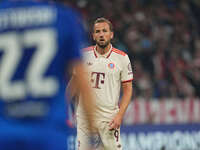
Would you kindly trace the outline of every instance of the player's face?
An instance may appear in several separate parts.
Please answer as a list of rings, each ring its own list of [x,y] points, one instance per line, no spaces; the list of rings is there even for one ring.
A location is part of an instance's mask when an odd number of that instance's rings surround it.
[[[113,37],[113,33],[114,32],[110,31],[110,27],[109,27],[108,23],[104,22],[100,23],[96,23],[94,26],[93,38],[96,43],[99,47],[104,48],[108,45]]]

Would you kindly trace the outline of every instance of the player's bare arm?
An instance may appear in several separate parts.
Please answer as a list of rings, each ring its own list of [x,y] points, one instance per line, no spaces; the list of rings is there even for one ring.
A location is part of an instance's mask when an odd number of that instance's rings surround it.
[[[110,126],[110,130],[114,129],[118,129],[120,126],[122,122],[123,118],[124,115],[129,104],[131,100],[132,94],[132,81],[130,81],[128,82],[122,83],[123,94],[122,97],[120,105],[120,109],[119,111],[110,123],[109,126]]]
[[[70,81],[69,81],[67,86],[66,89],[66,94],[69,100],[70,99],[71,100],[74,96],[78,95],[79,91],[77,90],[76,83],[77,85],[76,80],[76,76],[74,73],[71,77]]]
[[[76,61],[76,63],[73,67],[76,71],[76,80],[75,82],[73,78],[73,81],[70,83],[73,83],[73,87],[76,87],[79,91],[82,97],[82,101],[83,107],[85,111],[87,119],[88,119],[89,127],[91,127],[93,126],[93,117],[92,113],[94,112],[94,104],[92,91],[90,85],[89,86],[88,76],[84,67],[82,63],[81,62],[77,63]],[[88,128],[90,129],[92,128]],[[72,87],[72,84],[71,85]]]

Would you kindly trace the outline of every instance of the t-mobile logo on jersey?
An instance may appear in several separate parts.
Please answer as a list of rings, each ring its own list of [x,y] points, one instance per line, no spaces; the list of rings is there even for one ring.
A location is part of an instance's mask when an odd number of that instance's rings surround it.
[[[92,72],[91,75],[91,82],[94,83],[95,83],[93,88],[96,88],[101,89],[100,86],[100,84],[104,84],[105,74],[106,73],[96,72]]]

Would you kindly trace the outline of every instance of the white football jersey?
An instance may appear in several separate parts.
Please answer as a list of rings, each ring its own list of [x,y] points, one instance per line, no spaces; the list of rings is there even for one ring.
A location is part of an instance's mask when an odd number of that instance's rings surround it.
[[[110,50],[104,55],[99,54],[96,50],[96,46],[90,46],[92,47],[85,48],[83,53],[84,61],[84,62],[87,67],[89,71],[89,80],[91,81],[91,85],[94,91],[96,97],[97,113],[95,113],[95,118],[98,120],[106,121],[110,121],[115,115],[119,110],[119,106],[118,102],[119,102],[121,83],[124,82],[128,82],[133,80],[133,74],[131,64],[129,58],[127,54],[111,46]],[[78,105],[77,110],[77,117],[79,118],[83,118],[84,116],[83,109],[82,111],[81,105]]]

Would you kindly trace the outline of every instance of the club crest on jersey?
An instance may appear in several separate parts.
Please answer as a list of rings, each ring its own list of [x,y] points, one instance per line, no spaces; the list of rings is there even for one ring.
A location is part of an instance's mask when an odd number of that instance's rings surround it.
[[[109,63],[108,66],[110,69],[114,69],[115,65],[114,63]]]

